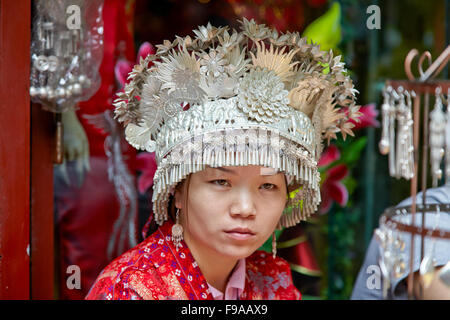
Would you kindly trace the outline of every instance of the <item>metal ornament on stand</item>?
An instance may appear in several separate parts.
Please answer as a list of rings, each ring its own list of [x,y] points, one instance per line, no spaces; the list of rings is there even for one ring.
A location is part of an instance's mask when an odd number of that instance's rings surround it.
[[[398,89],[399,99],[399,103],[397,107],[397,118],[398,122],[397,137],[397,149],[396,168],[395,172],[397,178],[412,179],[414,172],[414,161],[413,156],[414,148],[412,144],[412,124],[413,124],[411,112],[411,104],[406,105],[406,97],[410,97],[415,95],[414,90],[410,93],[406,91],[400,86]]]
[[[445,134],[445,181],[446,183],[450,183],[450,98],[449,100],[450,94],[450,88],[448,89],[447,98],[446,121]]]
[[[100,65],[103,53],[103,27],[102,12],[103,0],[33,0],[34,11],[30,52],[31,56],[30,85],[29,91],[32,102],[41,104],[44,110],[55,113],[56,127],[56,163],[62,163],[62,132],[61,113],[75,108],[78,102],[87,100],[98,90],[101,81],[98,70]],[[72,26],[69,22],[73,15],[78,15],[79,25]],[[71,12],[68,7],[78,7],[79,11]]]
[[[444,229],[439,227],[441,214],[450,214],[450,204],[435,204],[422,206],[420,203],[416,209],[421,212],[429,216],[434,215],[434,223],[432,228],[423,228],[419,225],[413,225],[411,222],[412,207],[410,206],[387,208],[380,219],[380,226],[374,232],[375,237],[380,246],[380,258],[379,265],[382,277],[383,289],[383,297],[386,298],[388,290],[393,282],[404,277],[408,270],[407,259],[406,241],[411,235],[424,236],[431,238],[431,243],[421,261],[418,271],[424,281],[425,288],[429,285],[436,274],[435,265],[435,246],[437,239],[441,240],[450,241],[450,229]],[[450,276],[444,268],[439,271],[438,275],[442,278],[450,277]]]
[[[379,149],[381,154],[385,155],[389,154],[390,150],[389,130],[390,126],[390,113],[391,111],[390,98],[389,94],[393,87],[388,87],[383,89],[383,95],[384,99],[381,107],[382,123],[382,128],[381,139],[379,143]]]
[[[384,100],[382,106],[382,137],[379,144],[380,153],[384,155],[388,154],[389,162],[389,172],[392,177],[410,179],[414,176],[414,148],[412,138],[412,124],[413,126],[412,114],[411,97],[415,97],[415,92],[405,90],[400,86],[396,91],[391,86],[387,86],[383,92]]]
[[[432,179],[432,186],[437,188],[438,182],[442,177],[442,171],[440,167],[443,157],[445,153],[444,149],[445,139],[446,116],[442,109],[443,108],[442,101],[440,96],[441,92],[441,88],[437,86],[436,91],[436,97],[434,110],[430,112],[430,133],[429,137],[430,149],[430,160]]]
[[[445,181],[450,184],[450,80],[433,80],[450,60],[450,47],[449,45],[433,63],[429,51],[421,55],[418,62],[419,78],[415,79],[411,71],[412,60],[420,53],[415,49],[410,51],[405,60],[405,72],[409,80],[387,80],[383,91],[382,118],[382,131],[379,146],[381,154],[389,154],[389,168],[390,176],[410,180],[412,205],[401,208],[388,208],[380,218],[380,227],[375,230],[375,236],[380,244],[380,267],[383,278],[383,293],[385,298],[392,281],[403,276],[407,270],[405,267],[404,236],[410,236],[409,269],[407,282],[408,298],[413,298],[415,235],[420,235],[420,271],[425,289],[435,275],[433,262],[434,252],[435,239],[445,239],[450,242],[450,231],[441,229],[438,222],[439,214],[450,214],[450,204],[430,205],[426,203],[427,179],[427,171],[431,168],[432,186],[437,187],[442,179],[442,163],[445,155]],[[450,268],[448,263],[438,274],[444,284],[450,286]],[[432,230],[426,229],[426,215],[437,214],[436,222]],[[421,180],[422,204],[417,204],[419,162],[421,167]],[[425,237],[433,238],[432,243],[425,256]],[[419,158],[420,125],[423,129],[422,140],[422,151]],[[429,113],[430,95],[435,95],[434,108]],[[422,212],[420,226],[416,225],[416,211]],[[427,70],[423,71],[422,64],[426,58],[430,64]],[[445,111],[443,101],[448,105]],[[397,127],[397,137],[393,136]],[[428,154],[430,158],[430,166],[428,166]],[[447,91],[447,98],[442,94]]]

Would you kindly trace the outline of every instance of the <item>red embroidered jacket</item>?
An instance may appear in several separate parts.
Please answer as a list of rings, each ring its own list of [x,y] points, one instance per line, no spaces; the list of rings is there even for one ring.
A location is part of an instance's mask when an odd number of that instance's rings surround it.
[[[138,300],[142,299],[151,300],[169,299],[196,300],[209,300],[213,299],[205,279],[192,255],[184,242],[177,253],[171,239],[172,222],[168,221],[145,240],[110,263],[100,274],[87,295],[85,299],[102,300],[116,300],[125,299]],[[272,254],[262,251],[257,251],[246,259],[246,275],[245,288],[240,298],[244,300],[255,300],[259,299],[270,300],[274,299],[285,300],[301,300],[301,293],[293,286],[290,268],[287,262],[280,258],[273,258]]]

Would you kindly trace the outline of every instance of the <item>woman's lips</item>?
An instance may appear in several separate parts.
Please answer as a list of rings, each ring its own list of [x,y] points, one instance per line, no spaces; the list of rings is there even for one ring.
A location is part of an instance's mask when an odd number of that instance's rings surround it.
[[[255,233],[251,230],[247,228],[233,228],[235,229],[225,230],[225,233],[232,238],[236,240],[247,240],[255,236]]]

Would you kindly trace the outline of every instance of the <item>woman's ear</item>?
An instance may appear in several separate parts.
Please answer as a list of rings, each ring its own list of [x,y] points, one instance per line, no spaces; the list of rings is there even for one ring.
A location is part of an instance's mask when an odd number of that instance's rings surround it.
[[[184,192],[183,194],[184,187],[183,189],[184,182],[184,181],[180,183],[175,187],[174,200],[175,198],[175,207],[181,210],[182,208],[183,210],[184,196]]]

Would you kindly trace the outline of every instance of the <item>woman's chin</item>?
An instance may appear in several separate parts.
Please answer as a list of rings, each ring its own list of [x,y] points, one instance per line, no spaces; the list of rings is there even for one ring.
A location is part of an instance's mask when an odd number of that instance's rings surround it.
[[[256,251],[259,247],[256,248],[252,246],[228,246],[222,249],[220,253],[222,255],[236,260],[243,259],[248,257]]]

